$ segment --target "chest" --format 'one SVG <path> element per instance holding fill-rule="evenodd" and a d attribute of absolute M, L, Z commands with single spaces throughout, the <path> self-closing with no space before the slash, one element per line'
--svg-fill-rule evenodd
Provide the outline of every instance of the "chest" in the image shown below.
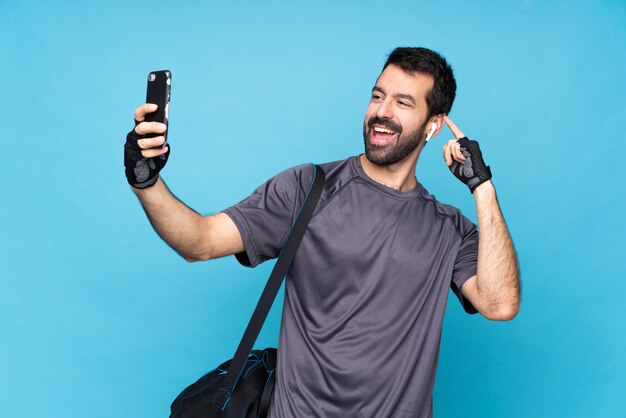
<path fill-rule="evenodd" d="M 395 297 L 404 292 L 409 297 L 423 291 L 435 281 L 451 277 L 454 253 L 458 247 L 458 237 L 446 219 L 437 214 L 430 202 L 416 199 L 404 200 L 389 197 L 364 185 L 358 185 L 341 192 L 331 198 L 320 208 L 310 224 L 293 266 L 298 289 L 306 294 L 321 298 L 331 298 L 335 295 L 358 295 L 369 290 L 374 291 L 382 297 Z"/>

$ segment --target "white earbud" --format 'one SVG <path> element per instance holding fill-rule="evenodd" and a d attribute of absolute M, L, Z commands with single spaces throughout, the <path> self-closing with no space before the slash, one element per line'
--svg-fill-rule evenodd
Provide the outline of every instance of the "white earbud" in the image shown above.
<path fill-rule="evenodd" d="M 425 142 L 428 142 L 431 138 L 437 128 L 437 124 L 434 122 L 432 122 L 430 130 L 427 135 Z"/>

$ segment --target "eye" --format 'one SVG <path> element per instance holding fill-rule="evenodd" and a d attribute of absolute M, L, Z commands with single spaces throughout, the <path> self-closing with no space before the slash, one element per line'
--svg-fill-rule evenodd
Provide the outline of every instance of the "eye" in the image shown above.
<path fill-rule="evenodd" d="M 398 102 L 401 107 L 410 107 L 410 104 L 408 102 L 402 101 L 400 101 Z"/>
<path fill-rule="evenodd" d="M 381 95 L 377 93 L 373 93 L 371 97 L 371 100 L 374 101 L 378 101 L 382 100 L 382 96 Z"/>

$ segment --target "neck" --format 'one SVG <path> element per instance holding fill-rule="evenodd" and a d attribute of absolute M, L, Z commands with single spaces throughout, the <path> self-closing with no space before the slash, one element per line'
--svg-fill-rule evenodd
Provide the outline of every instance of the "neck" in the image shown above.
<path fill-rule="evenodd" d="M 420 146 L 408 156 L 399 162 L 389 165 L 378 165 L 370 162 L 364 154 L 360 154 L 360 162 L 365 174 L 373 180 L 387 187 L 404 192 L 411 190 L 418 184 L 415 175 L 416 166 L 421 148 Z"/>

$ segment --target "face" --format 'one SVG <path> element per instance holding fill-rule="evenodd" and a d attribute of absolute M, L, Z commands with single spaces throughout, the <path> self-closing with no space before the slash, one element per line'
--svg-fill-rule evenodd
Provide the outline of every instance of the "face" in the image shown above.
<path fill-rule="evenodd" d="M 372 95 L 366 113 L 363 127 L 366 157 L 370 162 L 380 165 L 389 165 L 401 161 L 414 151 L 425 138 L 428 111 L 425 97 L 434 84 L 432 76 L 417 73 L 413 75 L 408 74 L 398 67 L 390 64 L 379 77 L 372 91 Z"/>

